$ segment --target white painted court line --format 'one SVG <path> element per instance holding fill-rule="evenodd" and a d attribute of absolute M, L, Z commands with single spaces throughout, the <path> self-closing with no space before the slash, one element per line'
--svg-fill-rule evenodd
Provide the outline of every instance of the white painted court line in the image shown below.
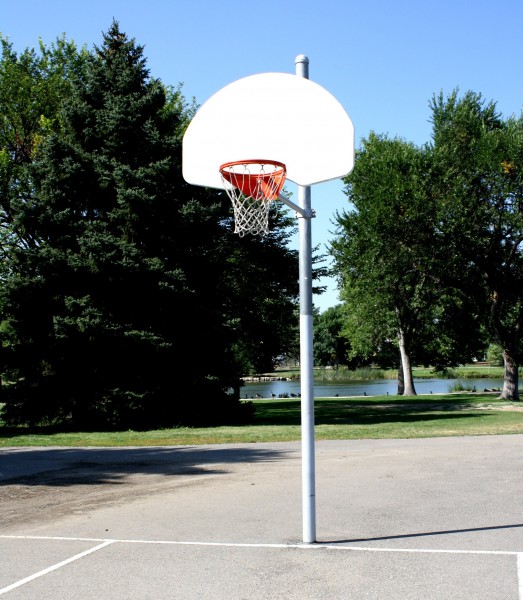
<path fill-rule="evenodd" d="M 322 547 L 334 550 L 347 551 L 352 551 L 395 553 L 431 554 L 454 554 L 477 555 L 491 555 L 514 556 L 518 556 L 518 552 L 514 551 L 502 551 L 451 549 L 425 549 L 403 548 L 364 547 L 362 546 L 344 546 L 329 544 L 324 544 L 319 546 Z"/>
<path fill-rule="evenodd" d="M 4 588 L 0 589 L 0 595 L 2 595 L 29 582 L 47 574 L 97 551 L 113 543 L 113 540 L 105 540 L 104 542 L 90 549 L 69 558 L 61 562 L 51 566 L 34 574 L 16 582 Z M 28 537 L 25 539 L 37 539 Z M 10 536 L 1 536 L 4 537 L 12 537 Z M 70 538 L 61 538 L 64 539 L 72 539 Z"/>
<path fill-rule="evenodd" d="M 118 539 L 113 539 L 107 540 L 103 538 L 64 537 L 58 536 L 28 536 L 6 535 L 0 535 L 0 539 L 16 539 L 39 540 L 72 541 L 105 542 L 128 544 L 161 545 L 181 545 L 204 546 L 232 547 L 249 548 L 285 548 L 302 547 L 302 544 L 292 544 L 278 543 L 274 544 L 262 543 L 246 543 L 224 542 L 177 541 L 165 540 Z"/>
<path fill-rule="evenodd" d="M 518 553 L 517 558 L 517 568 L 518 584 L 519 596 L 519 600 L 523 600 L 523 553 Z"/>
<path fill-rule="evenodd" d="M 72 562 L 76 561 L 109 545 L 117 543 L 126 544 L 163 545 L 214 547 L 256 548 L 275 549 L 302 549 L 311 550 L 324 549 L 353 552 L 394 553 L 429 554 L 453 554 L 472 555 L 513 556 L 517 558 L 517 576 L 519 600 L 523 600 L 523 553 L 514 551 L 463 550 L 451 549 L 427 549 L 389 548 L 354 546 L 326 543 L 305 544 L 301 543 L 294 544 L 214 542 L 154 540 L 112 539 L 51 536 L 30 536 L 0 535 L 0 539 L 50 540 L 59 541 L 80 541 L 99 542 L 98 545 L 17 582 L 0 590 L 1 595 Z"/>
<path fill-rule="evenodd" d="M 44 536 L 28 536 L 0 535 L 0 539 L 29 539 L 67 541 L 79 541 L 153 545 L 167 545 L 221 547 L 256 548 L 279 549 L 289 549 L 293 548 L 310 550 L 327 549 L 342 551 L 357 552 L 413 553 L 445 554 L 488 555 L 496 555 L 520 557 L 523 553 L 514 551 L 447 549 L 431 549 L 397 548 L 354 546 L 331 543 L 316 543 L 312 544 L 296 543 L 253 543 L 231 542 L 185 541 L 161 540 L 127 539 L 115 539 L 72 537 Z"/>

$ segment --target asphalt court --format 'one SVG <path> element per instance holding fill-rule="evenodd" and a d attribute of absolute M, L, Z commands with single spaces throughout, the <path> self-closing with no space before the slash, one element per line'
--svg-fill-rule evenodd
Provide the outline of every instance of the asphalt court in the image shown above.
<path fill-rule="evenodd" d="M 31 493 L 32 514 L 23 513 L 23 502 L 4 505 L 11 518 L 0 523 L 0 595 L 13 600 L 156 599 L 391 599 L 484 599 L 523 600 L 523 435 L 395 440 L 322 441 L 316 443 L 317 545 L 302 545 L 300 443 L 258 444 L 191 447 L 98 449 L 0 449 L 0 489 Z"/>

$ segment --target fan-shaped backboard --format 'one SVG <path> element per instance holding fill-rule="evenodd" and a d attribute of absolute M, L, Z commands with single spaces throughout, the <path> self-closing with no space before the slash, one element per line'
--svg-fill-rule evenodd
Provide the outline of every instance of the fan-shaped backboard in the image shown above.
<path fill-rule="evenodd" d="M 215 188 L 224 188 L 219 169 L 222 164 L 234 161 L 257 159 L 280 161 L 286 165 L 288 179 L 300 185 L 309 185 L 343 177 L 352 170 L 354 161 L 354 128 L 348 115 L 340 103 L 324 88 L 306 78 L 286 73 L 263 73 L 238 80 L 221 89 L 201 106 L 188 127 L 183 140 L 183 176 L 188 183 Z"/>

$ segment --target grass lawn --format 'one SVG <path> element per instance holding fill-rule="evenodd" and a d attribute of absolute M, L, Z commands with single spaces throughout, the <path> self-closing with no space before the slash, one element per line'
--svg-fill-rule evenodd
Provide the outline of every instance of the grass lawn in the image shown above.
<path fill-rule="evenodd" d="M 318 440 L 338 439 L 439 437 L 443 436 L 508 434 L 523 433 L 523 403 L 513 403 L 499 400 L 496 394 L 474 393 L 458 393 L 452 394 L 408 397 L 382 396 L 359 398 L 319 398 L 315 400 L 315 433 Z M 300 420 L 300 401 L 295 399 L 255 400 L 256 416 L 253 424 L 242 426 L 228 426 L 204 428 L 177 428 L 152 431 L 92 432 L 52 432 L 46 429 L 0 428 L 0 447 L 35 446 L 147 446 L 266 442 L 299 440 L 301 435 Z"/>
<path fill-rule="evenodd" d="M 503 366 L 492 366 L 482 363 L 476 364 L 463 365 L 448 370 L 446 377 L 441 373 L 436 373 L 431 367 L 413 367 L 413 378 L 456 378 L 462 379 L 503 378 L 504 370 Z M 347 381 L 382 379 L 397 379 L 397 369 L 377 369 L 368 367 L 352 370 L 344 366 L 337 369 L 331 369 L 315 368 L 314 373 L 315 381 L 336 381 L 340 382 Z M 280 367 L 273 373 L 264 373 L 263 376 L 273 376 L 300 379 L 300 368 Z M 520 369 L 520 375 L 523 375 L 523 370 Z"/>

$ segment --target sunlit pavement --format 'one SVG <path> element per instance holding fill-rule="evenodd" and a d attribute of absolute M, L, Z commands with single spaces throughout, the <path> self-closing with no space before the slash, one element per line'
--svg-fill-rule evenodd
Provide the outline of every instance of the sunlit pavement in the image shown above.
<path fill-rule="evenodd" d="M 318 441 L 316 448 L 316 504 L 317 544 L 302 544 L 300 443 L 176 447 L 89 449 L 0 449 L 0 481 L 6 486 L 15 482 L 42 490 L 54 480 L 53 505 L 35 502 L 35 514 L 20 522 L 5 522 L 0 529 L 0 594 L 12 599 L 197 599 L 347 599 L 484 599 L 523 600 L 523 482 L 523 435 L 398 440 Z M 95 491 L 111 488 L 111 500 L 97 502 Z M 77 489 L 76 500 L 69 511 L 65 505 Z"/>

